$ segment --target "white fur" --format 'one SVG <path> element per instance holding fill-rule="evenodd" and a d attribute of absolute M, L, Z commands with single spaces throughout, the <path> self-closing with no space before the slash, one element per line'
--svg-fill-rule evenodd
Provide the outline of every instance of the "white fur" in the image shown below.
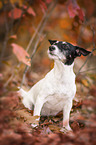
<path fill-rule="evenodd" d="M 62 110 L 63 110 L 63 127 L 64 127 L 68 130 L 70 130 L 69 121 L 70 112 L 72 105 L 72 101 L 75 95 L 76 91 L 75 79 L 75 75 L 73 71 L 73 66 L 74 64 L 68 66 L 63 64 L 61 61 L 56 59 L 55 62 L 54 67 L 43 79 L 38 82 L 27 92 L 22 89 L 19 91 L 23 99 L 22 101 L 26 108 L 32 109 L 32 105 L 34 105 L 34 116 L 36 115 L 40 116 L 40 114 L 43 115 L 47 116 L 51 115 L 55 115 Z"/>
<path fill-rule="evenodd" d="M 62 42 L 62 44 L 66 44 L 66 42 Z"/>
<path fill-rule="evenodd" d="M 58 60 L 58 59 L 62 61 L 66 60 L 66 59 L 65 55 L 61 52 L 60 51 L 56 45 L 51 45 L 54 46 L 55 50 L 56 51 L 51 52 L 53 55 L 51 55 L 49 50 L 48 48 L 48 54 L 50 59 Z"/>

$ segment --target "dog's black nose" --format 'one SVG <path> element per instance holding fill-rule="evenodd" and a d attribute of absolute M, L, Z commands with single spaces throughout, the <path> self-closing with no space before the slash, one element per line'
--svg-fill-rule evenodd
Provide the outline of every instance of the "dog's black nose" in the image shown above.
<path fill-rule="evenodd" d="M 51 51 L 55 50 L 55 47 L 54 46 L 50 46 L 49 49 Z"/>

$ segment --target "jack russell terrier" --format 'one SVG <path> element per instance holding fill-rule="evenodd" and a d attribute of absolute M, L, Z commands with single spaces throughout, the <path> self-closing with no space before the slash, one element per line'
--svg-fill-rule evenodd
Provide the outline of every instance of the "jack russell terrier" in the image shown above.
<path fill-rule="evenodd" d="M 25 107 L 31 110 L 32 110 L 32 106 L 34 105 L 34 116 L 50 116 L 50 115 L 54 116 L 58 113 L 63 110 L 63 129 L 70 130 L 71 130 L 69 123 L 70 109 L 71 111 L 72 106 L 72 102 L 76 92 L 75 77 L 75 75 L 73 71 L 74 61 L 75 58 L 82 55 L 85 56 L 86 56 L 91 52 L 77 46 L 73 46 L 73 45 L 67 42 L 65 42 L 54 40 L 49 40 L 49 41 L 51 45 L 48 50 L 49 59 L 50 58 L 54 60 L 54 67 L 51 71 L 47 73 L 45 77 L 34 85 L 28 92 L 24 91 L 22 88 L 19 90 L 20 94 L 22 97 L 23 98 L 22 101 Z"/>

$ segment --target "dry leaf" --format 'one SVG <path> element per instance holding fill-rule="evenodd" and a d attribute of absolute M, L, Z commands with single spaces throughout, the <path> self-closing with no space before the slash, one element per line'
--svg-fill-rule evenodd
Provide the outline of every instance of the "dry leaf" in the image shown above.
<path fill-rule="evenodd" d="M 31 62 L 30 64 L 31 59 L 29 58 L 29 54 L 23 49 L 24 48 L 16 44 L 12 43 L 13 51 L 14 55 L 15 54 L 19 61 L 20 61 L 24 63 L 29 66 L 31 66 Z"/>
<path fill-rule="evenodd" d="M 50 130 L 55 131 L 60 131 L 60 128 L 56 125 L 49 125 Z"/>
<path fill-rule="evenodd" d="M 32 116 L 31 113 L 28 112 L 24 109 L 20 110 L 18 110 L 16 111 L 17 115 L 21 118 L 20 119 L 25 121 L 30 124 L 38 124 L 39 123 L 38 118 L 38 116 Z"/>

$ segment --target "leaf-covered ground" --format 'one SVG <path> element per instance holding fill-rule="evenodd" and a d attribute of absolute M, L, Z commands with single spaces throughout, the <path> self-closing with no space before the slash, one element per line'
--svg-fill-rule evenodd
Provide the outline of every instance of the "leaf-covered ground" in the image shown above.
<path fill-rule="evenodd" d="M 0 92 L 1 96 L 0 101 L 0 145 L 20 145 L 18 144 L 23 145 L 28 144 L 26 145 L 36 144 L 34 145 L 43 144 L 51 144 L 58 145 L 60 144 L 77 145 L 81 144 L 86 145 L 95 145 L 96 143 L 96 114 L 95 116 L 96 110 L 96 85 L 95 87 L 96 78 L 95 74 L 85 77 L 88 79 L 83 78 L 83 76 L 79 75 L 76 80 L 77 88 L 77 93 L 73 103 L 73 107 L 71 111 L 70 124 L 73 131 L 65 134 L 61 132 L 60 133 L 60 128 L 62 125 L 62 112 L 61 112 L 55 117 L 41 117 L 40 123 L 39 127 L 33 128 L 32 128 L 31 124 L 36 122 L 36 117 L 32 116 L 33 112 L 25 108 L 21 102 L 21 99 L 19 95 L 15 90 L 16 89 L 13 88 L 17 86 L 16 82 L 12 81 L 6 91 L 3 86 L 3 82 L 1 80 L 0 87 Z M 34 79 L 36 76 L 39 80 L 40 76 L 33 73 Z M 28 85 L 32 86 L 32 82 L 28 81 Z M 31 76 L 27 75 L 27 78 Z"/>

